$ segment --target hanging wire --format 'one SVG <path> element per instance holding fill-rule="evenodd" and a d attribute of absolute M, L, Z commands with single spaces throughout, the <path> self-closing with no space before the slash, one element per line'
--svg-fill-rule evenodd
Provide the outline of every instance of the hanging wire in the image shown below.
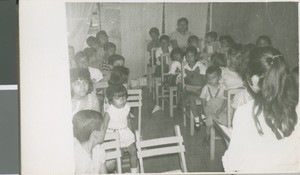
<path fill-rule="evenodd" d="M 162 34 L 165 34 L 165 3 L 163 3 L 163 7 L 162 18 Z"/>
<path fill-rule="evenodd" d="M 266 11 L 268 15 L 270 21 L 273 26 L 274 24 L 274 23 L 269 12 L 269 4 L 268 6 L 269 2 L 266 2 Z"/>
<path fill-rule="evenodd" d="M 98 26 L 99 32 L 101 29 L 101 20 L 102 14 L 101 16 L 102 10 L 100 9 L 102 9 L 101 5 L 102 7 L 102 3 L 97 3 L 98 11 L 98 19 L 99 17 Z"/>

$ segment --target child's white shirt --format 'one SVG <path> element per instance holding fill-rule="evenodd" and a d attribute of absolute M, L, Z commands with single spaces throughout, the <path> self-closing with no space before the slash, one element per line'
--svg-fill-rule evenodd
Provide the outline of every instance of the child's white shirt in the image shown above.
<path fill-rule="evenodd" d="M 218 97 L 224 99 L 226 99 L 225 95 L 224 94 L 224 93 L 226 89 L 224 85 L 221 84 L 220 83 L 218 87 L 213 87 L 207 84 L 207 85 L 204 86 L 201 92 L 200 98 L 202 99 L 206 99 L 204 100 L 209 101 L 211 97 L 210 95 L 210 91 L 213 97 Z"/>
<path fill-rule="evenodd" d="M 194 71 L 198 66 L 199 68 L 199 74 L 204 75 L 206 74 L 206 69 L 208 68 L 199 61 L 197 61 L 195 65 L 191 68 L 188 64 L 185 64 L 183 67 L 184 71 L 183 69 L 183 72 L 185 78 L 186 76 L 185 70 L 192 71 Z"/>
<path fill-rule="evenodd" d="M 157 59 L 156 62 L 157 65 L 160 65 L 161 63 L 159 59 L 158 58 L 160 57 L 163 52 L 161 47 L 160 47 L 156 50 L 155 55 Z M 168 48 L 169 52 L 170 53 L 171 53 L 173 49 L 170 45 Z M 167 64 L 168 64 L 170 60 L 167 60 Z"/>
<path fill-rule="evenodd" d="M 228 91 L 228 89 L 233 89 L 243 87 L 243 82 L 241 78 L 238 74 L 239 73 L 229 70 L 229 68 L 227 67 L 223 68 L 221 68 L 222 72 L 222 77 L 220 81 L 220 83 L 224 85 Z"/>
<path fill-rule="evenodd" d="M 92 150 L 92 156 L 82 147 L 79 141 L 75 138 L 74 139 L 74 145 L 75 165 L 75 174 L 99 174 L 100 170 L 100 163 L 105 163 L 105 152 L 104 148 L 100 145 L 99 144 L 95 146 Z"/>
<path fill-rule="evenodd" d="M 89 73 L 90 71 L 91 80 L 94 82 L 98 82 L 103 79 L 103 75 L 100 70 L 95 68 L 89 67 L 88 66 Z"/>
<path fill-rule="evenodd" d="M 176 70 L 178 69 L 181 70 L 181 63 L 178 61 L 172 61 L 170 65 L 169 72 L 169 74 L 174 75 L 176 74 Z"/>

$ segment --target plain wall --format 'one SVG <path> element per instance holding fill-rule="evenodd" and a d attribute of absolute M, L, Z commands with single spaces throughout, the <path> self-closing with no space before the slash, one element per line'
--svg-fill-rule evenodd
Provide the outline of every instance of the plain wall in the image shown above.
<path fill-rule="evenodd" d="M 230 34 L 238 42 L 243 44 L 250 43 L 256 43 L 256 39 L 261 35 L 267 34 L 271 37 L 273 46 L 281 51 L 285 57 L 290 67 L 292 68 L 298 64 L 298 3 L 294 2 L 271 2 L 266 3 L 213 3 L 212 14 L 212 30 L 218 32 L 219 36 L 221 35 Z"/>

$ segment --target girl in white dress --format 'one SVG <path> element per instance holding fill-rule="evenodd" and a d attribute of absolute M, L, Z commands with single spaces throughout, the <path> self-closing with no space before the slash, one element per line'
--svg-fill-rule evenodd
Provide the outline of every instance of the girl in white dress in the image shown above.
<path fill-rule="evenodd" d="M 106 91 L 106 96 L 110 104 L 106 111 L 104 115 L 104 121 L 107 129 L 106 130 L 107 133 L 114 132 L 118 132 L 120 137 L 120 140 L 121 148 L 125 148 L 128 150 L 130 158 L 130 162 L 131 170 L 132 173 L 136 173 L 138 172 L 137 167 L 137 152 L 135 144 L 135 137 L 131 129 L 129 118 L 130 107 L 127 104 L 127 89 L 121 84 L 119 85 L 109 85 L 109 86 Z"/>

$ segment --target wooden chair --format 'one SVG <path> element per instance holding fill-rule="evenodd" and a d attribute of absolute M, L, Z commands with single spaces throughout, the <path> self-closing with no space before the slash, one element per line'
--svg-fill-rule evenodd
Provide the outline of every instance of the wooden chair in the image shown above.
<path fill-rule="evenodd" d="M 232 106 L 231 108 L 233 97 L 234 99 L 234 96 L 243 90 L 245 89 L 243 88 L 237 88 L 235 89 L 229 89 L 227 93 L 227 118 L 228 116 L 227 125 L 228 127 L 232 127 L 233 109 Z"/>
<path fill-rule="evenodd" d="M 127 104 L 131 107 L 137 107 L 138 109 L 138 130 L 141 134 L 141 118 L 142 102 L 142 90 L 140 89 L 128 89 L 128 93 Z"/>
<path fill-rule="evenodd" d="M 211 127 L 210 147 L 210 159 L 213 160 L 214 160 L 215 156 L 215 141 L 217 138 L 215 135 L 215 130 L 220 131 L 220 128 L 225 128 L 223 127 L 230 129 L 232 126 L 233 110 L 231 106 L 232 102 L 233 99 L 235 95 L 243 90 L 245 88 L 239 88 L 235 89 L 229 89 L 227 92 L 227 126 L 221 126 L 221 124 L 216 121 L 215 120 L 212 129 Z M 217 132 L 221 135 L 222 137 L 222 133 L 221 132 Z M 226 142 L 227 139 L 225 139 L 225 144 Z M 223 138 L 224 140 L 224 137 Z"/>
<path fill-rule="evenodd" d="M 144 164 L 143 159 L 149 157 L 159 156 L 162 155 L 179 154 L 180 164 L 181 166 L 179 170 L 170 171 L 164 173 L 176 173 L 187 172 L 187 169 L 185 155 L 185 147 L 183 144 L 183 138 L 180 132 L 180 129 L 178 125 L 175 125 L 175 134 L 176 136 L 161 138 L 146 140 L 141 141 L 139 136 L 139 132 L 137 130 L 136 133 L 136 137 L 137 153 L 139 161 L 140 167 L 140 172 L 145 174 L 144 169 Z"/>
<path fill-rule="evenodd" d="M 106 160 L 116 160 L 117 162 L 117 171 L 118 173 L 122 173 L 121 157 L 122 157 L 120 148 L 119 135 L 119 134 L 115 132 L 113 133 L 106 133 L 105 137 L 104 142 L 102 145 L 106 152 Z"/>
<path fill-rule="evenodd" d="M 183 123 L 185 128 L 186 126 L 186 118 L 187 118 L 186 116 L 188 115 L 190 119 L 190 135 L 194 135 L 194 115 L 192 111 L 190 109 L 188 113 L 186 110 L 186 106 L 182 106 L 183 108 Z M 185 65 L 181 64 L 181 79 L 182 89 L 185 90 L 183 89 L 190 90 L 199 90 L 199 87 L 198 86 L 194 86 L 186 85 L 184 81 L 184 66 Z M 196 105 L 201 105 L 201 101 L 196 100 Z"/>
<path fill-rule="evenodd" d="M 162 66 L 166 63 L 168 66 L 170 62 L 170 54 L 168 53 L 165 53 L 161 54 L 161 91 L 161 96 L 162 110 L 164 110 L 164 106 L 165 102 L 168 102 L 169 104 L 170 117 L 173 117 L 174 109 L 175 108 L 178 106 L 174 105 L 174 97 L 177 105 L 178 103 L 177 90 L 177 86 L 165 86 L 166 80 L 166 76 L 170 76 L 169 75 L 168 73 L 165 73 L 164 66 Z M 165 99 L 169 97 L 169 100 Z"/>
<path fill-rule="evenodd" d="M 150 64 L 149 66 L 150 68 L 147 75 L 148 75 L 148 84 L 149 92 L 151 93 L 155 87 L 154 86 L 154 79 L 153 75 L 155 71 L 155 67 L 156 67 L 154 64 L 155 55 L 156 51 L 159 48 L 157 47 L 151 49 L 150 58 L 151 63 L 150 61 L 151 66 Z M 155 96 L 154 95 L 153 93 L 153 100 Z"/>

